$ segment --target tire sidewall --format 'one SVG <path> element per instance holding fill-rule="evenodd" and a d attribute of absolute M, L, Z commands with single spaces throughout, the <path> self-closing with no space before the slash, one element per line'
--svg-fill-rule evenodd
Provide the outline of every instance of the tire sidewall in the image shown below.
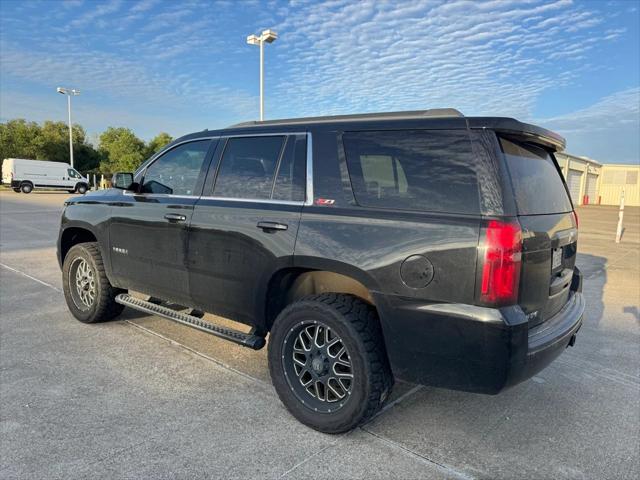
<path fill-rule="evenodd" d="M 350 323 L 344 320 L 339 312 L 328 306 L 314 301 L 302 301 L 287 307 L 278 317 L 271 331 L 269 342 L 269 365 L 272 381 L 282 401 L 293 416 L 303 423 L 318 430 L 330 433 L 339 433 L 353 428 L 365 414 L 369 396 L 371 391 L 370 382 L 371 374 L 369 364 L 365 361 L 366 353 L 358 333 Z M 337 411 L 329 413 L 316 412 L 303 404 L 293 391 L 284 373 L 283 363 L 287 358 L 283 359 L 284 341 L 290 331 L 302 322 L 319 321 L 336 332 L 341 338 L 350 356 L 354 378 L 348 401 Z"/>
<path fill-rule="evenodd" d="M 81 243 L 71 248 L 65 257 L 62 270 L 63 282 L 63 290 L 66 302 L 69 309 L 75 318 L 84 323 L 92 323 L 95 321 L 96 313 L 102 297 L 102 291 L 104 287 L 101 282 L 98 268 L 94 257 Z M 94 277 L 96 281 L 96 292 L 94 301 L 90 308 L 86 310 L 81 310 L 76 306 L 71 293 L 71 288 L 75 288 L 70 282 L 70 270 L 73 263 L 77 258 L 81 258 L 88 262 L 94 273 Z"/>
<path fill-rule="evenodd" d="M 29 183 L 25 183 L 21 185 L 20 190 L 24 193 L 26 194 L 31 193 L 32 189 L 33 191 L 33 186 Z"/>

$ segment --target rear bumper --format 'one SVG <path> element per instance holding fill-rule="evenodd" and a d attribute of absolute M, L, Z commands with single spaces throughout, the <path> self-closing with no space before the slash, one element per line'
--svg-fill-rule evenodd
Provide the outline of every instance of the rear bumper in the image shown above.
<path fill-rule="evenodd" d="M 535 328 L 529 329 L 527 316 L 519 306 L 495 309 L 459 304 L 426 304 L 380 295 L 375 298 L 381 312 L 381 321 L 388 354 L 395 376 L 411 382 L 440 387 L 480 393 L 495 394 L 506 388 L 528 379 L 547 366 L 575 341 L 575 336 L 582 324 L 585 304 L 581 289 L 581 273 L 576 269 L 573 290 L 567 303 L 555 316 Z"/>

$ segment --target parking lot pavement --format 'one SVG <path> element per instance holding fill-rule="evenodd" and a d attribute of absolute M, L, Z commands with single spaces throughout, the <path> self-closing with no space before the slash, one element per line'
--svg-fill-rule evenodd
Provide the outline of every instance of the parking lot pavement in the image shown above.
<path fill-rule="evenodd" d="M 640 209 L 626 208 L 623 243 L 614 244 L 617 209 L 609 207 L 580 208 L 579 266 L 585 274 L 586 317 L 576 345 L 531 380 L 495 397 L 400 384 L 390 406 L 369 424 L 347 435 L 327 436 L 300 425 L 283 408 L 269 382 L 264 351 L 253 352 L 158 318 L 127 310 L 120 320 L 98 325 L 84 325 L 71 318 L 64 303 L 54 246 L 64 194 L 0 192 L 0 478 L 209 478 L 638 478 L 640 431 L 640 315 Z"/>

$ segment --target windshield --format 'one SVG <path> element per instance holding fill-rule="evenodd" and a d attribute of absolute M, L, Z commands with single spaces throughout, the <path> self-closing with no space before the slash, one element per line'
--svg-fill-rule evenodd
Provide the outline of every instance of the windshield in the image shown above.
<path fill-rule="evenodd" d="M 518 212 L 523 215 L 529 215 L 571 212 L 572 206 L 564 182 L 553 158 L 546 150 L 536 146 L 502 138 L 500 140 L 511 179 Z"/>

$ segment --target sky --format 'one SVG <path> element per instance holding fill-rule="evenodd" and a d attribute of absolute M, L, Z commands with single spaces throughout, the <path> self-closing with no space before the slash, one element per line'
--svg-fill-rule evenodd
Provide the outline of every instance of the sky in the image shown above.
<path fill-rule="evenodd" d="M 640 159 L 640 0 L 409 0 L 328 0 L 256 1 L 208 0 L 112 0 L 22 1 L 0 0 L 0 121 L 16 118 L 38 121 L 67 119 L 66 99 L 55 92 L 58 86 L 80 89 L 81 95 L 73 98 L 73 119 L 85 127 L 93 140 L 108 126 L 127 126 L 146 141 L 163 130 L 176 137 L 193 131 L 218 128 L 259 117 L 259 48 L 245 44 L 247 35 L 271 28 L 278 32 L 279 40 L 265 47 L 265 118 L 276 118 L 453 107 L 468 115 L 510 116 L 554 130 L 567 137 L 567 151 L 606 163 L 637 163 Z"/>

